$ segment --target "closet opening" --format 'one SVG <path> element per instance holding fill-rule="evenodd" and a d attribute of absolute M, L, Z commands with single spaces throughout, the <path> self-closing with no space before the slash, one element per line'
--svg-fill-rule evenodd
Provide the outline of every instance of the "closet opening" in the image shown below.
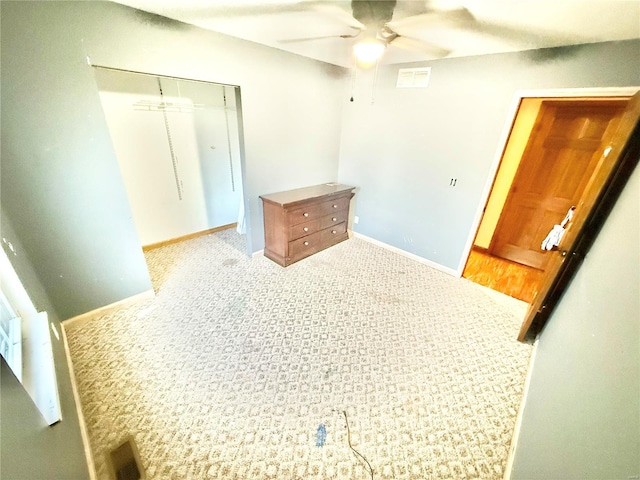
<path fill-rule="evenodd" d="M 238 86 L 229 85 L 94 66 L 94 72 L 104 113 L 123 180 L 137 232 L 144 251 L 224 230 L 234 230 L 239 235 L 233 239 L 234 246 L 249 256 L 243 177 L 242 136 L 240 91 Z"/>

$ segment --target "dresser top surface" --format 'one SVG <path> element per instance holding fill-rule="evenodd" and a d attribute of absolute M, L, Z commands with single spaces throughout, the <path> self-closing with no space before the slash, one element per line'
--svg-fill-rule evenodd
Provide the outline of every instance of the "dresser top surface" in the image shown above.
<path fill-rule="evenodd" d="M 324 196 L 337 194 L 352 191 L 355 187 L 336 183 L 327 183 L 318 185 L 270 194 L 260 196 L 262 200 L 284 206 L 297 202 Z"/>

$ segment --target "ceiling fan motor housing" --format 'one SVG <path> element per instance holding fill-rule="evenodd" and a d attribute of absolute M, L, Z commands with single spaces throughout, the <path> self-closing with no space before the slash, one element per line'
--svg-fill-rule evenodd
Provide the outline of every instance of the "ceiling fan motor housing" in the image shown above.
<path fill-rule="evenodd" d="M 354 18 L 363 24 L 369 29 L 373 29 L 377 30 L 382 28 L 386 23 L 391 21 L 397 1 L 356 0 L 352 0 L 351 4 L 352 8 L 352 14 Z"/>

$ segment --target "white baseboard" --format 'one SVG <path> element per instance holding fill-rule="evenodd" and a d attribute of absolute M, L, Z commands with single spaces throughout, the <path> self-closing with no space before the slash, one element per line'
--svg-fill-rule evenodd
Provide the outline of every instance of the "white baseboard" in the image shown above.
<path fill-rule="evenodd" d="M 155 297 L 155 291 L 152 289 L 146 291 L 119 301 L 82 314 L 72 317 L 61 322 L 62 326 L 85 322 L 110 312 L 115 309 L 122 308 L 141 301 L 150 299 Z"/>
<path fill-rule="evenodd" d="M 252 258 L 256 258 L 264 255 L 264 249 L 262 249 L 252 253 Z"/>
<path fill-rule="evenodd" d="M 68 366 L 68 368 L 74 401 L 76 408 L 76 412 L 78 419 L 81 436 L 89 474 L 89 480 L 97 480 L 97 476 L 87 428 L 82 409 L 75 376 L 74 370 L 68 343 L 65 325 L 61 324 L 62 339 Z"/>
<path fill-rule="evenodd" d="M 511 480 L 511 476 L 514 462 L 515 455 L 520 433 L 524 410 L 530 387 L 536 355 L 538 344 L 538 339 L 536 339 L 534 343 L 523 390 L 522 401 L 517 415 L 510 447 L 508 454 L 507 463 L 505 469 L 503 480 Z"/>
<path fill-rule="evenodd" d="M 153 298 L 155 297 L 155 291 L 152 289 L 122 300 L 79 315 L 60 322 L 63 343 L 69 371 L 73 395 L 76 407 L 78 420 L 88 468 L 89 472 L 89 480 L 96 480 L 97 476 L 87 428 L 82 411 L 80 398 L 78 390 L 72 360 L 68 345 L 66 330 L 68 326 L 89 321 L 116 309 L 125 307 L 138 302 Z"/>
<path fill-rule="evenodd" d="M 403 250 L 359 233 L 351 231 L 351 236 L 358 238 L 396 253 L 428 266 L 435 269 L 456 277 L 460 276 L 456 270 L 446 267 L 409 252 Z"/>

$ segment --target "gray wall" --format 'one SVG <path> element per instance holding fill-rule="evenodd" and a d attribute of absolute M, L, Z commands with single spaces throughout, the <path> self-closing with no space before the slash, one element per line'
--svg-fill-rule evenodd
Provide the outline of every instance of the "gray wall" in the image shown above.
<path fill-rule="evenodd" d="M 342 69 L 276 50 L 199 29 L 109 2 L 2 2 L 2 205 L 40 275 L 43 285 L 62 319 L 109 304 L 152 288 L 100 103 L 93 69 L 86 64 L 89 55 L 93 64 L 145 72 L 239 85 L 242 93 L 246 163 L 246 195 L 249 199 L 249 221 L 253 251 L 263 247 L 262 215 L 258 195 L 286 189 L 336 180 L 340 129 Z"/>
<path fill-rule="evenodd" d="M 38 266 L 38 275 L 55 308 L 64 319 L 99 307 L 152 288 L 133 224 L 122 181 L 102 112 L 92 71 L 83 59 L 82 29 L 91 29 L 85 22 L 91 19 L 77 10 L 75 2 L 2 2 L 2 93 L 2 135 L 1 194 L 2 208 L 13 223 L 16 232 L 33 264 Z"/>
<path fill-rule="evenodd" d="M 640 476 L 640 230 L 640 169 L 636 168 L 615 207 L 573 281 L 540 337 L 532 372 L 529 393 L 526 400 L 511 479 L 516 480 L 580 479 L 585 480 L 616 479 L 626 480 Z"/>
<path fill-rule="evenodd" d="M 152 288 L 100 103 L 94 72 L 85 59 L 89 55 L 94 64 L 145 72 L 238 85 L 242 88 L 246 161 L 246 191 L 250 206 L 249 219 L 254 250 L 262 248 L 262 218 L 257 195 L 295 187 L 336 180 L 340 129 L 342 69 L 145 14 L 108 2 L 1 2 L 1 88 L 2 156 L 1 171 L 2 235 L 19 247 L 20 259 L 11 258 L 36 306 L 57 322 Z M 61 344 L 53 338 L 54 350 L 64 420 L 52 428 L 46 426 L 13 375 L 2 366 L 2 479 L 88 479 L 66 361 Z"/>
<path fill-rule="evenodd" d="M 76 419 L 72 417 L 75 413 L 64 416 L 62 422 L 49 427 L 24 389 L 7 365 L 4 359 L 0 357 L 0 372 L 2 395 L 0 409 L 2 434 L 1 438 L 0 477 L 7 480 L 87 480 L 89 476 Z M 75 429 L 69 423 L 75 421 Z"/>
<path fill-rule="evenodd" d="M 87 480 L 88 472 L 79 426 L 76 403 L 72 393 L 71 382 L 63 343 L 52 335 L 51 340 L 59 392 L 62 420 L 51 427 L 47 424 L 26 391 L 13 374 L 2 358 L 0 362 L 0 389 L 1 393 L 0 410 L 0 478 L 8 480 L 32 479 L 37 480 Z M 59 319 L 38 279 L 37 273 L 26 254 L 9 221 L 2 211 L 2 237 L 10 240 L 16 253 L 15 255 L 3 244 L 6 253 L 38 311 L 47 311 L 51 322 L 57 323 Z"/>
<path fill-rule="evenodd" d="M 373 71 L 358 75 L 352 103 L 348 101 L 350 91 L 343 94 L 344 110 L 339 175 L 339 182 L 359 186 L 354 209 L 361 222 L 353 227 L 355 231 L 402 249 L 454 270 L 459 267 L 466 242 L 472 233 L 473 223 L 515 92 L 525 89 L 594 87 L 640 85 L 640 40 L 531 52 L 448 59 L 407 65 L 402 67 L 432 66 L 430 83 L 427 89 L 395 89 L 399 65 L 380 68 L 373 96 Z M 451 178 L 458 178 L 457 187 L 449 187 Z"/>

